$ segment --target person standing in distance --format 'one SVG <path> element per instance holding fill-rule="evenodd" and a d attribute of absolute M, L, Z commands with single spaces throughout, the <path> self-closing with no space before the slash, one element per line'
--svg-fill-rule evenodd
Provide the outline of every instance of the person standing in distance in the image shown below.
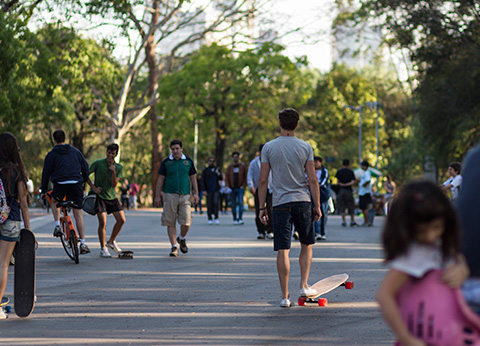
<path fill-rule="evenodd" d="M 45 157 L 42 175 L 41 190 L 43 194 L 47 193 L 49 180 L 53 182 L 53 189 L 51 194 L 52 200 L 52 212 L 55 222 L 54 237 L 58 237 L 62 235 L 59 218 L 59 210 L 55 205 L 65 197 L 74 202 L 73 212 L 76 228 L 79 234 L 80 239 L 80 253 L 85 254 L 91 252 L 85 242 L 85 235 L 83 215 L 81 207 L 84 193 L 83 184 L 89 180 L 89 166 L 84 156 L 78 149 L 65 143 L 66 134 L 63 130 L 59 129 L 53 132 L 54 147 Z"/>
<path fill-rule="evenodd" d="M 236 151 L 232 153 L 233 163 L 227 167 L 226 176 L 226 183 L 228 187 L 232 190 L 231 195 L 231 205 L 233 220 L 234 225 L 243 225 L 243 210 L 244 206 L 243 202 L 244 196 L 244 189 L 246 185 L 247 181 L 247 169 L 244 163 L 240 162 L 240 153 Z M 237 205 L 239 210 L 237 215 Z"/>
<path fill-rule="evenodd" d="M 266 225 L 269 218 L 273 217 L 274 249 L 277 253 L 277 268 L 282 294 L 281 307 L 287 308 L 291 306 L 288 290 L 290 266 L 289 253 L 291 245 L 292 224 L 298 233 L 301 246 L 299 259 L 301 276 L 300 289 L 300 296 L 314 296 L 318 291 L 309 287 L 308 282 L 313 253 L 312 246 L 315 242 L 315 235 L 312 221 L 318 221 L 321 216 L 319 183 L 316 174 L 312 147 L 307 143 L 295 137 L 294 132 L 298 125 L 299 115 L 295 109 L 287 108 L 278 113 L 281 130 L 280 136 L 264 145 L 262 150 L 261 159 L 261 170 L 259 182 L 259 192 L 260 220 Z M 270 171 L 272 172 L 271 184 L 273 192 L 273 215 L 269 215 L 265 206 L 268 186 L 268 179 Z M 308 178 L 308 187 L 305 180 L 305 171 Z M 312 218 L 312 200 L 314 205 Z"/>
<path fill-rule="evenodd" d="M 342 221 L 342 226 L 346 227 L 345 211 L 347 208 L 351 219 L 350 225 L 352 227 L 357 226 L 357 225 L 354 219 L 355 208 L 355 204 L 352 187 L 356 182 L 355 175 L 353 171 L 349 168 L 350 162 L 348 159 L 344 159 L 342 163 L 343 167 L 337 171 L 335 177 L 337 178 L 339 190 L 337 194 L 337 199 L 338 209 L 341 215 Z"/>
<path fill-rule="evenodd" d="M 255 221 L 257 229 L 258 234 L 257 239 L 266 239 L 264 238 L 273 239 L 272 221 L 270 218 L 265 226 L 261 221 L 259 217 L 259 205 L 258 186 L 258 182 L 260 177 L 261 161 L 261 152 L 263 148 L 264 144 L 261 144 L 258 149 L 259 155 L 250 162 L 247 174 L 247 183 L 249 187 L 250 191 L 254 197 L 255 209 L 255 215 L 256 213 Z M 266 204 L 268 213 L 270 214 L 272 209 L 272 194 L 270 188 L 267 191 Z"/>
<path fill-rule="evenodd" d="M 361 162 L 361 168 L 364 172 L 360 180 L 359 185 L 359 206 L 363 213 L 364 217 L 364 223 L 360 226 L 366 226 L 370 227 L 373 226 L 373 222 L 374 214 L 372 196 L 372 184 L 371 186 L 372 176 L 370 170 L 368 170 L 369 164 L 366 160 Z"/>
<path fill-rule="evenodd" d="M 126 221 L 125 215 L 121 205 L 117 197 L 115 189 L 118 183 L 123 176 L 123 166 L 115 162 L 115 158 L 118 154 L 119 148 L 118 144 L 113 143 L 107 146 L 106 153 L 106 158 L 94 161 L 90 167 L 90 172 L 95 174 L 94 185 L 90 181 L 89 184 L 97 196 L 95 208 L 98 220 L 98 235 L 101 248 L 100 256 L 108 258 L 111 257 L 108 247 L 118 254 L 122 251 L 116 243 L 116 239 Z M 106 234 L 107 214 L 113 214 L 116 221 L 113 227 L 111 235 L 107 243 L 106 240 Z"/>
<path fill-rule="evenodd" d="M 192 190 L 195 205 L 199 202 L 198 189 L 196 175 L 196 170 L 192 159 L 183 154 L 183 144 L 179 139 L 175 139 L 170 142 L 171 155 L 162 161 L 159 171 L 159 176 L 157 181 L 156 192 L 154 203 L 156 207 L 160 207 L 163 198 L 162 226 L 167 226 L 168 235 L 171 245 L 170 257 L 178 257 L 178 249 L 177 240 L 180 245 L 180 249 L 182 253 L 188 253 L 188 248 L 186 242 L 186 237 L 190 227 L 192 219 L 191 210 L 191 203 L 190 199 Z M 177 237 L 176 225 L 177 219 L 180 226 L 180 235 Z"/>

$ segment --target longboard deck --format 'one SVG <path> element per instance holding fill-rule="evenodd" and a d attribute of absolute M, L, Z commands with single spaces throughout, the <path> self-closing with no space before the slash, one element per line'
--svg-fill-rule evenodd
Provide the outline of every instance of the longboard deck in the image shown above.
<path fill-rule="evenodd" d="M 22 229 L 20 234 L 20 238 L 15 247 L 14 289 L 14 305 L 15 313 L 20 317 L 28 317 L 33 311 L 35 303 L 35 236 L 29 229 Z"/>
<path fill-rule="evenodd" d="M 318 303 L 319 306 L 327 306 L 327 299 L 319 297 L 333 290 L 342 285 L 345 285 L 345 288 L 349 289 L 353 289 L 353 282 L 347 282 L 349 276 L 345 273 L 331 276 L 323 279 L 317 282 L 311 287 L 317 291 L 317 295 L 306 297 L 299 297 L 298 302 L 299 305 L 302 306 L 306 303 Z"/>

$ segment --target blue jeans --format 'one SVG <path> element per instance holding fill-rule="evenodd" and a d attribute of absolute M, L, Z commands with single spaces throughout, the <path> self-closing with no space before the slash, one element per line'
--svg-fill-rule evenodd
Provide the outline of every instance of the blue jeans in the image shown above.
<path fill-rule="evenodd" d="M 244 189 L 242 188 L 233 188 L 231 194 L 231 206 L 233 218 L 234 221 L 242 220 L 243 214 L 243 207 Z M 237 204 L 239 207 L 238 218 L 237 216 Z"/>
<path fill-rule="evenodd" d="M 320 204 L 322 215 L 322 216 L 319 221 L 314 222 L 315 234 L 316 235 L 320 235 L 324 236 L 325 234 L 325 230 L 327 221 L 328 205 L 328 199 L 327 202 L 322 203 Z"/>
<path fill-rule="evenodd" d="M 291 245 L 292 231 L 292 226 L 295 226 L 295 230 L 298 231 L 300 243 L 307 245 L 315 244 L 315 236 L 312 224 L 312 207 L 311 202 L 292 202 L 273 207 L 273 220 L 274 242 L 274 251 L 290 249 Z"/>

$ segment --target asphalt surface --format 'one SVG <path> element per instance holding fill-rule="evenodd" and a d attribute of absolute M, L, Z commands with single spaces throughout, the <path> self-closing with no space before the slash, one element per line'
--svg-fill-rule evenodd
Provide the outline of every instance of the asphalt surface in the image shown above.
<path fill-rule="evenodd" d="M 314 256 L 310 277 L 310 284 L 331 275 L 347 272 L 354 284 L 353 291 L 340 287 L 325 295 L 329 306 L 294 306 L 288 309 L 278 307 L 281 297 L 276 270 L 275 255 L 271 240 L 258 240 L 252 211 L 244 214 L 245 225 L 233 225 L 231 215 L 220 215 L 220 225 L 208 225 L 206 215 L 195 215 L 187 240 L 190 252 L 177 258 L 168 257 L 170 249 L 166 229 L 160 225 L 160 212 L 156 210 L 126 211 L 127 222 L 117 241 L 122 248 L 135 251 L 134 260 L 99 257 L 99 246 L 96 232 L 97 222 L 94 216 L 85 215 L 87 242 L 92 252 L 81 256 L 79 264 L 75 264 L 66 255 L 59 240 L 52 237 L 53 219 L 42 210 L 32 210 L 32 227 L 38 239 L 36 290 L 38 299 L 33 313 L 29 318 L 21 319 L 11 312 L 8 320 L 0 321 L 0 345 L 349 345 L 393 345 L 394 337 L 382 318 L 374 298 L 378 286 L 386 270 L 382 263 L 382 253 L 379 239 L 382 217 L 375 218 L 375 227 L 365 228 L 341 227 L 340 216 L 328 216 L 327 239 L 314 245 Z M 298 242 L 293 242 L 291 254 L 290 290 L 292 301 L 296 302 L 299 289 Z M 11 265 L 5 295 L 13 301 L 13 269 Z M 113 217 L 108 216 L 107 238 L 114 221 Z"/>

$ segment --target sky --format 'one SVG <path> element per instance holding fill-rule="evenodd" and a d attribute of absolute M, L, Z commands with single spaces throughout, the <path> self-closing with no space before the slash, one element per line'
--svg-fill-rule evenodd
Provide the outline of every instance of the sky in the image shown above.
<path fill-rule="evenodd" d="M 324 72 L 330 69 L 332 61 L 331 44 L 330 30 L 335 14 L 333 10 L 334 0 L 276 0 L 275 4 L 279 12 L 285 15 L 288 19 L 286 25 L 292 28 L 303 26 L 302 34 L 311 35 L 311 44 L 304 44 L 300 42 L 302 35 L 294 34 L 283 39 L 282 42 L 287 48 L 285 54 L 291 57 L 306 55 L 312 66 L 319 69 Z"/>

